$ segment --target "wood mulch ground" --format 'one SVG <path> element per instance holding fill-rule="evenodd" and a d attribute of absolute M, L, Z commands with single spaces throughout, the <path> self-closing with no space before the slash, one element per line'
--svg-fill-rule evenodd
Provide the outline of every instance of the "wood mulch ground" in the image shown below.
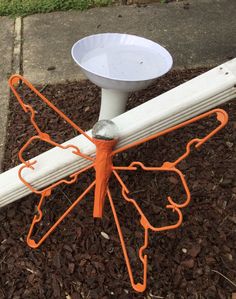
<path fill-rule="evenodd" d="M 195 151 L 179 166 L 186 176 L 192 196 L 191 204 L 183 210 L 184 220 L 180 228 L 172 231 L 157 233 L 150 233 L 150 240 L 147 252 L 149 260 L 147 290 L 142 294 L 138 294 L 131 288 L 116 229 L 108 202 L 105 207 L 103 220 L 92 219 L 93 200 L 93 194 L 89 195 L 68 217 L 44 243 L 40 248 L 35 250 L 28 247 L 25 240 L 35 209 L 38 198 L 33 194 L 0 210 L 0 298 L 21 298 L 34 299 L 64 298 L 68 299 L 157 298 L 229 299 L 236 290 L 236 196 L 235 173 L 235 132 L 236 128 L 235 113 L 236 103 L 232 101 L 222 106 L 229 114 L 230 120 L 227 126 L 199 150 Z M 184 196 L 178 178 L 172 174 L 147 174 L 140 170 L 130 175 L 126 173 L 121 174 L 135 198 L 141 205 L 153 225 L 168 224 L 176 220 L 172 214 L 165 209 L 167 195 L 171 195 L 176 201 Z M 186 142 L 192 138 L 202 136 L 216 125 L 214 118 L 194 124 L 120 155 L 115 160 L 116 165 L 128 165 L 131 161 L 138 160 L 147 165 L 159 166 L 165 161 L 173 161 L 183 152 Z M 86 81 L 78 83 L 74 82 L 62 85 L 39 87 L 48 98 L 84 129 L 90 128 L 97 120 L 100 93 L 99 89 Z M 111 179 L 111 188 L 118 215 L 121 222 L 136 281 L 141 280 L 142 273 L 137 253 L 138 248 L 143 241 L 143 234 L 136 211 L 122 200 L 120 189 L 115 180 Z M 10 109 L 4 167 L 5 171 L 18 164 L 17 151 L 34 131 L 28 124 L 28 117 L 22 111 L 17 101 L 12 97 Z M 35 232 L 36 238 L 71 204 L 93 177 L 93 172 L 88 172 L 75 185 L 58 187 L 44 207 L 44 220 Z M 201 73 L 204 69 L 173 71 L 159 80 L 146 90 L 132 94 L 128 107 L 128 110 L 167 90 Z M 37 119 L 42 129 L 47 131 L 52 137 L 61 142 L 76 136 L 76 132 L 34 98 L 32 102 L 37 108 Z M 29 154 L 31 157 L 47 149 L 45 143 L 34 144 Z M 23 87 L 21 92 L 26 99 L 33 96 Z"/>

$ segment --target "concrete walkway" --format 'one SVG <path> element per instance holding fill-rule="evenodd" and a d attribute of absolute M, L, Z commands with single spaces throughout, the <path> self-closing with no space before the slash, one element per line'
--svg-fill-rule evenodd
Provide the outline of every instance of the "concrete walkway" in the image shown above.
<path fill-rule="evenodd" d="M 1 161 L 3 156 L 5 141 L 5 135 L 7 123 L 8 105 L 9 95 L 9 91 L 8 87 L 7 80 L 11 73 L 12 67 L 12 56 L 13 42 L 14 24 L 14 20 L 10 19 L 6 17 L 0 17 L 0 171 L 1 169 Z"/>
<path fill-rule="evenodd" d="M 189 0 L 189 9 L 184 9 L 183 2 L 176 2 L 163 5 L 157 3 L 139 7 L 135 5 L 131 6 L 118 6 L 102 8 L 96 8 L 83 12 L 72 11 L 33 15 L 22 19 L 17 19 L 15 23 L 10 18 L 0 17 L 0 81 L 1 85 L 0 94 L 0 144 L 4 144 L 4 139 L 8 102 L 8 89 L 5 83 L 11 72 L 20 72 L 34 84 L 56 83 L 68 80 L 79 80 L 83 78 L 79 69 L 72 60 L 70 52 L 73 44 L 82 37 L 93 34 L 105 32 L 119 32 L 139 35 L 156 41 L 168 49 L 173 56 L 175 68 L 190 68 L 202 66 L 213 66 L 224 62 L 234 57 L 236 52 L 236 36 L 235 32 L 236 24 L 235 14 L 236 10 L 236 1 L 228 0 Z"/>

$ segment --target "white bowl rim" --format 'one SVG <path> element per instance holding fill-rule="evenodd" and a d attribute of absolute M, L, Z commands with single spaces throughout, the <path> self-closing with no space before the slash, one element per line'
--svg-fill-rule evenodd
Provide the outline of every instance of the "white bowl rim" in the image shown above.
<path fill-rule="evenodd" d="M 132 34 L 120 33 L 116 33 L 108 32 L 106 33 L 100 33 L 87 36 L 82 38 L 73 44 L 72 48 L 71 49 L 71 54 L 73 59 L 85 72 L 89 72 L 91 74 L 107 80 L 111 80 L 119 82 L 128 82 L 132 83 L 137 82 L 143 82 L 147 81 L 154 80 L 166 74 L 172 67 L 173 63 L 173 59 L 169 51 L 159 44 L 149 39 Z M 106 35 L 112 35 L 127 36 L 134 37 L 138 39 L 147 41 L 150 43 L 152 43 L 160 48 L 166 56 L 169 66 L 167 67 L 165 72 L 160 73 L 160 75 L 156 76 L 149 77 L 146 79 L 134 80 L 122 79 L 113 77 L 109 77 L 105 76 L 104 75 L 97 72 L 92 71 L 81 64 L 75 56 L 74 52 L 77 45 L 83 41 L 89 38 L 97 37 L 101 36 L 105 36 Z"/>

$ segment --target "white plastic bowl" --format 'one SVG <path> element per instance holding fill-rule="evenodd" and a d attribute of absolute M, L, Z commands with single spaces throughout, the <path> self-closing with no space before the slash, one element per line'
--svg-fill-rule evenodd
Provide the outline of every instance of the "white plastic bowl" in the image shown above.
<path fill-rule="evenodd" d="M 173 61 L 169 52 L 164 48 L 158 44 L 150 40 L 133 35 L 114 33 L 104 33 L 89 36 L 77 41 L 73 46 L 71 51 L 73 59 L 81 68 L 84 73 L 90 80 L 101 88 L 117 90 L 127 92 L 139 90 L 145 88 L 157 78 L 165 74 L 171 69 Z"/>

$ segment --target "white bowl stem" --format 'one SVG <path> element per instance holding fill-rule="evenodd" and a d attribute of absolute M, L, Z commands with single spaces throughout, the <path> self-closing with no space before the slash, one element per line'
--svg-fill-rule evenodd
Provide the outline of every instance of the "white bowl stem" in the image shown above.
<path fill-rule="evenodd" d="M 102 88 L 101 97 L 101 105 L 100 109 L 99 120 L 110 119 L 111 119 L 125 112 L 126 104 L 128 99 L 129 93 L 124 91 L 109 89 Z"/>

